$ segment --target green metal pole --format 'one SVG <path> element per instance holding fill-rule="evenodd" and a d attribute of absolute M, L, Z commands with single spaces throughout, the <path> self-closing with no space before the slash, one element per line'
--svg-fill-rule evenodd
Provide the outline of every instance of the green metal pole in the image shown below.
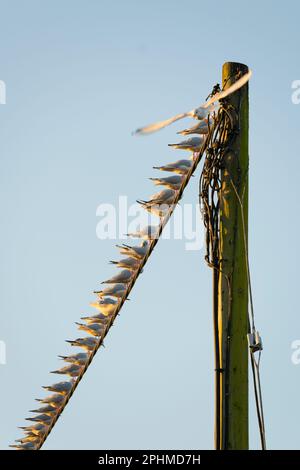
<path fill-rule="evenodd" d="M 248 449 L 248 346 L 247 342 L 248 324 L 248 290 L 243 227 L 248 238 L 248 169 L 249 165 L 248 142 L 249 107 L 248 96 L 248 83 L 226 99 L 229 105 L 233 107 L 237 115 L 237 126 L 236 133 L 224 158 L 224 166 L 222 170 L 222 183 L 220 207 L 220 268 L 218 286 L 218 313 L 221 375 L 220 373 L 220 449 Z M 228 62 L 223 65 L 223 85 L 225 89 L 230 86 L 242 75 L 248 72 L 248 66 L 238 63 Z M 243 204 L 241 208 L 236 192 L 237 192 Z M 242 209 L 244 218 L 244 228 L 242 217 Z"/>

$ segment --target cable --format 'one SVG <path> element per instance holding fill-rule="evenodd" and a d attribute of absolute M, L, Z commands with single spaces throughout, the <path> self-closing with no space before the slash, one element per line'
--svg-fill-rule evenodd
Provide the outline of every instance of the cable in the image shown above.
<path fill-rule="evenodd" d="M 259 365 L 260 367 L 261 349 L 259 351 L 259 360 L 256 362 L 253 349 L 250 347 L 251 366 L 252 370 L 257 415 L 259 426 L 262 450 L 266 450 L 266 440 L 264 418 L 261 384 Z M 247 244 L 244 213 L 244 208 L 242 200 L 231 177 L 231 183 L 240 206 L 243 234 L 243 240 L 244 244 L 246 268 L 250 302 L 250 316 L 248 325 L 250 334 L 255 335 L 256 331 L 255 327 L 254 310 L 254 305 L 253 301 L 251 277 L 249 263 L 249 254 Z M 243 198 L 244 196 L 244 190 L 243 192 Z"/>

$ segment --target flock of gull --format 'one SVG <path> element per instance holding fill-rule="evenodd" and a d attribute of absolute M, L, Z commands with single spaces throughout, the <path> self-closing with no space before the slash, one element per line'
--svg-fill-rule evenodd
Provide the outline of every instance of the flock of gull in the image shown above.
<path fill-rule="evenodd" d="M 206 137 L 219 107 L 219 103 L 217 98 L 212 102 L 208 102 L 191 112 L 182 114 L 163 122 L 137 130 L 137 134 L 153 132 L 183 117 L 192 117 L 198 120 L 195 126 L 178 133 L 184 135 L 194 135 L 176 144 L 169 144 L 172 148 L 185 150 L 193 153 L 190 158 L 182 159 L 153 168 L 165 172 L 170 172 L 171 176 L 150 178 L 155 186 L 160 186 L 164 188 L 147 199 L 138 201 L 145 210 L 159 217 L 160 221 L 158 226 L 148 226 L 136 232 L 127 235 L 140 240 L 139 245 L 116 245 L 119 251 L 124 257 L 117 261 L 109 262 L 121 270 L 117 274 L 103 282 L 104 287 L 100 290 L 94 292 L 97 298 L 89 305 L 97 310 L 96 314 L 82 317 L 80 322 L 76 322 L 79 331 L 87 335 L 73 340 L 66 340 L 72 346 L 82 351 L 74 354 L 59 356 L 65 365 L 52 373 L 68 377 L 62 381 L 42 388 L 50 394 L 42 398 L 35 399 L 39 404 L 37 408 L 30 410 L 33 415 L 27 418 L 28 425 L 20 427 L 25 434 L 9 447 L 21 450 L 39 450 L 70 398 L 106 335 L 128 295 L 138 275 L 141 271 L 150 253 L 152 241 L 160 235 L 161 231 L 162 221 L 168 214 L 172 206 L 176 205 L 187 182 L 194 170 L 195 159 L 205 143 Z"/>

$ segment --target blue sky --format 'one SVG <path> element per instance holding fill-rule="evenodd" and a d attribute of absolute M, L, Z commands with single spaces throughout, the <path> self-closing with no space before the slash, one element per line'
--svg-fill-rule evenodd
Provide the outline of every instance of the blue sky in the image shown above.
<path fill-rule="evenodd" d="M 292 82 L 299 79 L 299 4 L 295 1 L 284 2 L 192 1 L 187 2 L 89 1 L 1 1 L 0 60 L 0 79 L 6 83 L 7 103 L 0 106 L 0 175 L 2 228 L 1 233 L 1 339 L 7 346 L 7 364 L 0 367 L 2 385 L 0 446 L 5 449 L 19 434 L 17 429 L 41 392 L 41 387 L 56 380 L 47 372 L 59 366 L 56 356 L 69 351 L 63 340 L 77 336 L 74 323 L 86 310 L 93 290 L 112 273 L 106 261 L 116 258 L 115 241 L 96 239 L 97 207 L 102 203 L 117 203 L 119 195 L 126 195 L 131 202 L 150 194 L 152 189 L 146 177 L 153 175 L 152 165 L 174 160 L 176 154 L 166 144 L 174 140 L 179 124 L 147 138 L 134 139 L 130 132 L 140 125 L 190 109 L 203 102 L 214 84 L 220 81 L 222 63 L 228 60 L 246 63 L 254 71 L 250 86 L 250 252 L 257 326 L 263 337 L 262 377 L 268 448 L 299 449 L 299 367 L 291 362 L 291 342 L 300 338 L 298 295 L 298 274 L 299 254 L 296 246 L 299 232 L 298 207 L 300 105 L 291 104 Z M 204 263 L 204 251 L 186 251 L 184 240 L 161 240 L 107 340 L 46 443 L 44 449 L 185 448 L 213 448 L 213 354 L 211 308 L 211 273 Z M 259 448 L 259 441 L 251 391 L 251 448 Z M 184 201 L 196 204 L 198 189 L 195 177 L 184 195 Z"/>

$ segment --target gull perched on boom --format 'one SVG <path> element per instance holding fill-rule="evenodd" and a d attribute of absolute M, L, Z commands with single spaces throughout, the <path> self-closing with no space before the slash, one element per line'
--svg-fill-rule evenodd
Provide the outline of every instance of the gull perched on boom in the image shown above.
<path fill-rule="evenodd" d="M 134 271 L 138 269 L 140 265 L 140 263 L 137 259 L 132 257 L 127 257 L 129 258 L 125 258 L 118 261 L 110 261 L 111 264 L 115 265 L 120 268 L 125 268 Z"/>
<path fill-rule="evenodd" d="M 141 245 L 142 246 L 130 246 L 126 244 L 119 245 L 115 245 L 119 248 L 121 254 L 127 255 L 139 260 L 143 259 L 147 253 L 148 252 L 149 244 L 147 240 L 144 240 Z"/>
<path fill-rule="evenodd" d="M 147 240 L 156 238 L 158 233 L 158 226 L 155 226 L 149 225 L 144 228 L 136 232 L 128 233 L 126 235 L 133 238 L 141 238 Z"/>
<path fill-rule="evenodd" d="M 175 162 L 172 162 L 165 165 L 159 166 L 154 166 L 153 169 L 156 169 L 162 171 L 173 172 L 177 174 L 184 175 L 188 173 L 192 166 L 193 162 L 191 159 L 183 159 Z"/>
<path fill-rule="evenodd" d="M 121 283 L 116 283 L 118 284 L 110 284 L 109 287 L 104 289 L 100 291 L 94 291 L 94 293 L 98 295 L 99 299 L 100 298 L 107 296 L 111 296 L 119 298 L 121 298 L 125 295 L 126 291 L 127 288 L 125 284 Z"/>
<path fill-rule="evenodd" d="M 176 149 L 186 150 L 194 152 L 199 152 L 205 140 L 203 136 L 195 136 L 181 142 L 172 144 L 168 144 L 169 147 L 172 147 Z"/>
<path fill-rule="evenodd" d="M 196 134 L 204 135 L 208 134 L 209 131 L 208 120 L 203 120 L 198 123 L 190 128 L 185 129 L 181 131 L 177 132 L 177 134 L 185 135 Z M 209 124 L 212 124 L 213 119 L 209 119 Z"/>
<path fill-rule="evenodd" d="M 165 178 L 149 178 L 156 186 L 161 185 L 174 190 L 178 190 L 180 189 L 183 182 L 183 177 L 184 176 L 175 174 L 175 175 L 170 176 Z"/>
<path fill-rule="evenodd" d="M 133 274 L 131 270 L 125 269 L 120 272 L 120 273 L 116 275 L 111 278 L 101 282 L 101 284 L 112 284 L 125 283 L 129 283 L 131 280 Z"/>
<path fill-rule="evenodd" d="M 66 362 L 71 363 L 73 363 L 77 365 L 85 365 L 85 364 L 88 360 L 90 356 L 90 354 L 86 353 L 78 353 L 73 355 L 67 356 L 57 356 Z"/>
<path fill-rule="evenodd" d="M 67 394 L 71 389 L 73 385 L 73 383 L 69 381 L 65 381 L 67 382 L 61 382 L 54 384 L 50 386 L 43 386 L 44 389 L 53 392 L 55 392 L 63 394 Z"/>

